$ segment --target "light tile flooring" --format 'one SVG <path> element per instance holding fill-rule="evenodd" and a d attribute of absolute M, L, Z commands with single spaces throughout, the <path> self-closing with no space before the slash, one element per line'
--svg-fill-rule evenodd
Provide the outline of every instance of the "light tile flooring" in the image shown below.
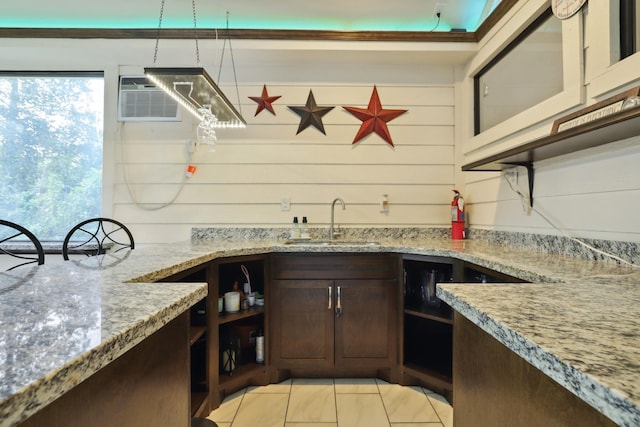
<path fill-rule="evenodd" d="M 213 411 L 208 417 L 222 427 L 435 427 L 451 427 L 453 423 L 453 409 L 443 397 L 421 387 L 405 387 L 388 383 L 378 379 L 292 379 L 279 384 L 275 384 L 262 387 L 250 387 L 227 397 L 219 408 Z"/>

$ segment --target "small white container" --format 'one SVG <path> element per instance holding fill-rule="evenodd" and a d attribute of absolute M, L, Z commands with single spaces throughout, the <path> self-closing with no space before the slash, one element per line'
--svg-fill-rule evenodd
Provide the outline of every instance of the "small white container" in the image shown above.
<path fill-rule="evenodd" d="M 240 310 L 240 292 L 227 292 L 224 296 L 224 301 L 225 311 L 229 313 L 234 313 Z"/>
<path fill-rule="evenodd" d="M 264 363 L 264 336 L 260 336 L 256 337 L 256 362 L 259 363 Z"/>

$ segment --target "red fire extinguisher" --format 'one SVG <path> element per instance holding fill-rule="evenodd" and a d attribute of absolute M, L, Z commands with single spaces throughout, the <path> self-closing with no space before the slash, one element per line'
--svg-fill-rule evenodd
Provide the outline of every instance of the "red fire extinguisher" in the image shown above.
<path fill-rule="evenodd" d="M 455 195 L 451 203 L 451 210 L 452 232 L 452 239 L 456 240 L 465 239 L 465 223 L 464 200 L 459 191 L 454 189 L 453 191 Z"/>

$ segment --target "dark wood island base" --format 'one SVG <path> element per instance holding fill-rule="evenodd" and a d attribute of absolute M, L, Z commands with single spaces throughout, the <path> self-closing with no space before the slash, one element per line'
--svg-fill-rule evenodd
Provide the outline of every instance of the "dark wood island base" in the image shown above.
<path fill-rule="evenodd" d="M 52 427 L 125 426 L 189 426 L 191 418 L 189 396 L 190 385 L 188 332 L 189 328 L 189 313 L 187 312 L 170 322 L 159 330 L 31 417 L 20 425 L 24 427 L 47 426 Z"/>
<path fill-rule="evenodd" d="M 612 427 L 616 424 L 510 350 L 456 311 L 454 324 L 453 387 L 454 393 L 454 427 L 468 427 L 489 426 L 494 427 L 539 426 L 549 427 L 558 426 L 591 426 Z"/>

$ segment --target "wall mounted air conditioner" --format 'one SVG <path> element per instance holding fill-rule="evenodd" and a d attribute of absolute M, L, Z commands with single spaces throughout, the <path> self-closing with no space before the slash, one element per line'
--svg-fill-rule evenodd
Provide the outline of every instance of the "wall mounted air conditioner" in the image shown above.
<path fill-rule="evenodd" d="M 130 77 L 120 76 L 118 107 L 118 121 L 180 121 L 181 118 L 178 103 L 162 90 L 158 88 L 145 77 Z"/>

